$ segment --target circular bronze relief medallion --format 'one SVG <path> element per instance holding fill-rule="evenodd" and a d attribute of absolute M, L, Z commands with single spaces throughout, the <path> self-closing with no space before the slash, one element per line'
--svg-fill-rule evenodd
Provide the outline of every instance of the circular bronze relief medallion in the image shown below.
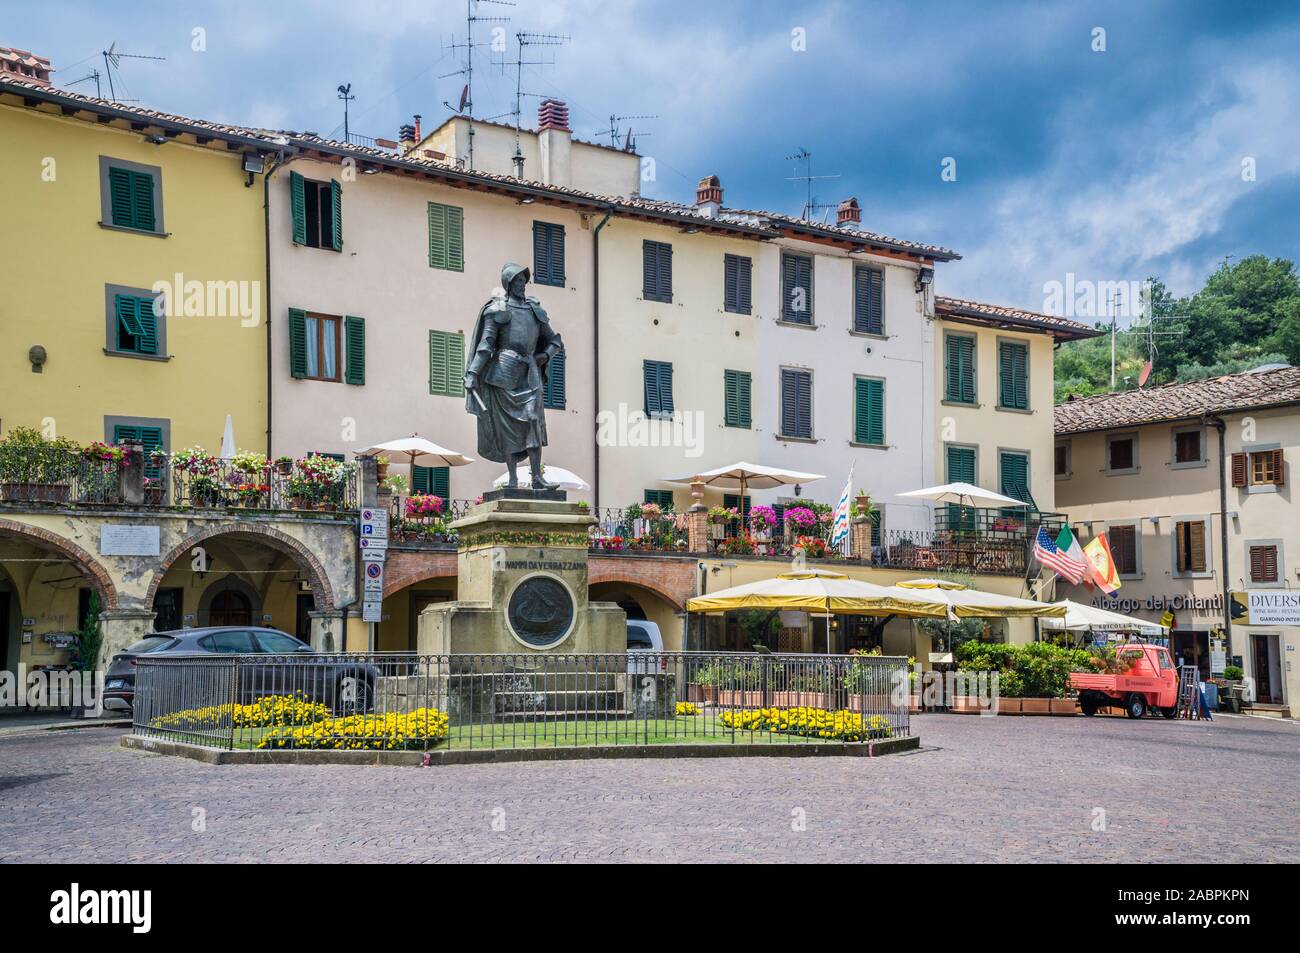
<path fill-rule="evenodd" d="M 539 648 L 548 648 L 562 641 L 572 626 L 575 614 L 574 600 L 567 587 L 557 579 L 549 576 L 539 575 L 526 578 L 517 585 L 510 598 L 506 611 L 507 621 L 514 634 L 528 645 Z"/>

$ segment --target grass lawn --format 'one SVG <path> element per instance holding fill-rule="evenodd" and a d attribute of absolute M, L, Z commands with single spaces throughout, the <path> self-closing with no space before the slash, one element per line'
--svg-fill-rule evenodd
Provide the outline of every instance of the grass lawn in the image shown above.
<path fill-rule="evenodd" d="M 490 748 L 543 748 L 611 745 L 801 743 L 817 744 L 840 743 L 833 740 L 762 731 L 733 730 L 720 722 L 714 712 L 699 715 L 656 719 L 540 720 L 452 726 L 448 738 L 432 747 L 442 750 L 456 750 Z M 271 728 L 240 728 L 235 731 L 234 749 L 255 749 L 263 736 L 275 730 Z M 171 736 L 174 740 L 203 745 L 225 747 L 226 741 L 210 735 L 196 736 L 179 734 Z"/>

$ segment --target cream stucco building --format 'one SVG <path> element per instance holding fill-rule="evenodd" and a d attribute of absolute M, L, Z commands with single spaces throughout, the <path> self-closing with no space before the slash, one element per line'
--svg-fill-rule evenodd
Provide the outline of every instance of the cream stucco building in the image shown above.
<path fill-rule="evenodd" d="M 1294 711 L 1300 687 L 1298 604 L 1289 594 L 1300 588 L 1300 524 L 1292 498 L 1290 466 L 1300 451 L 1300 368 L 1282 368 L 1080 399 L 1056 407 L 1054 470 L 1057 506 L 1066 511 L 1081 543 L 1106 532 L 1123 586 L 1112 601 L 1082 587 L 1059 587 L 1066 596 L 1158 621 L 1168 611 L 1174 620 L 1171 645 L 1175 654 L 1199 666 L 1204 674 L 1220 673 L 1224 664 L 1239 664 L 1253 684 L 1260 710 Z M 1234 610 L 1235 593 L 1252 593 L 1257 609 Z M 1215 652 L 1218 632 L 1229 633 L 1222 657 Z M 1257 604 L 1276 604 L 1276 611 L 1262 618 Z"/>

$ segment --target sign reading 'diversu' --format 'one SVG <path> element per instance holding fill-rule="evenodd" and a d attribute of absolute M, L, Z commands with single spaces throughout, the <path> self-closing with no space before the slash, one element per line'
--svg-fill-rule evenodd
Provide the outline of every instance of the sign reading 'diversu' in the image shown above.
<path fill-rule="evenodd" d="M 1247 590 L 1247 600 L 1249 625 L 1300 625 L 1300 591 L 1284 590 Z"/>

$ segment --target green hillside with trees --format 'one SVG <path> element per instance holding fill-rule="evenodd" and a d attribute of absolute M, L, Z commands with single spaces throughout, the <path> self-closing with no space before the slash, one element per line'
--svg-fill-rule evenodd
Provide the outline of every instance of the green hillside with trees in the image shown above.
<path fill-rule="evenodd" d="M 1285 363 L 1300 365 L 1300 280 L 1292 261 L 1257 255 L 1221 265 L 1195 294 L 1179 299 L 1170 294 L 1159 279 L 1151 279 L 1157 331 L 1182 330 L 1181 334 L 1156 337 L 1157 356 L 1148 385 L 1200 379 L 1245 371 L 1262 364 Z M 1108 332 L 1100 337 L 1066 343 L 1056 352 L 1055 371 L 1056 400 L 1105 392 L 1110 389 L 1111 343 L 1109 324 L 1097 323 Z M 1116 339 L 1116 390 L 1135 389 L 1148 355 L 1144 321 Z"/>

